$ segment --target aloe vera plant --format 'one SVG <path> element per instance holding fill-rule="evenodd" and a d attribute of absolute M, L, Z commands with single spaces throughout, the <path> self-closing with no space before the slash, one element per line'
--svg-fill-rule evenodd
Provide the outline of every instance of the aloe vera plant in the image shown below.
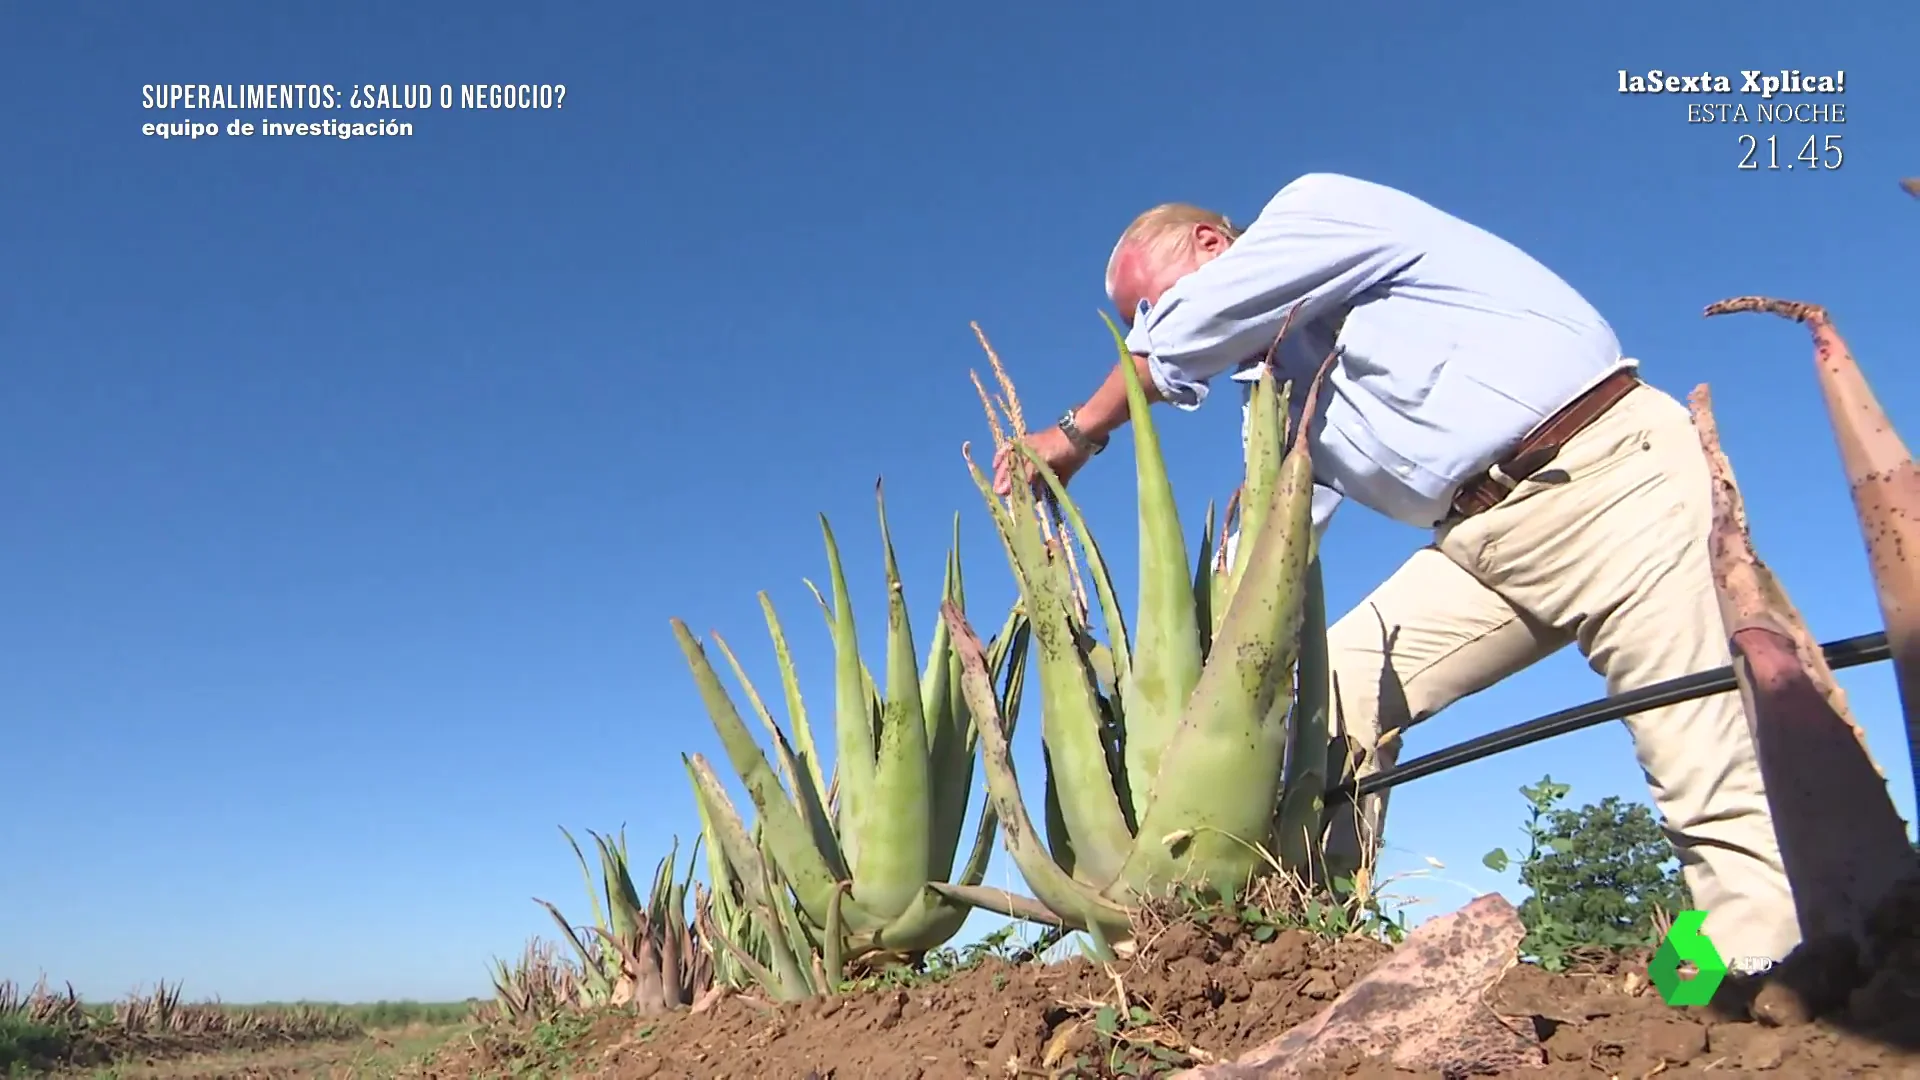
<path fill-rule="evenodd" d="M 762 984 L 771 961 L 770 946 L 754 907 L 759 889 L 749 889 L 742 873 L 725 855 L 712 824 L 712 818 L 691 758 L 683 754 L 682 759 L 692 783 L 701 822 L 710 885 L 695 884 L 695 919 L 713 963 L 715 984 L 735 991 Z"/>
<path fill-rule="evenodd" d="M 1287 405 L 1268 364 L 1251 395 L 1240 541 L 1231 556 L 1210 550 L 1211 512 L 1195 563 L 1188 556 L 1149 405 L 1119 331 L 1109 320 L 1126 375 L 1137 465 L 1140 569 L 1137 620 L 1129 627 L 1101 552 L 1060 480 L 1018 440 L 1006 444 L 1026 456 L 1081 546 L 1108 640 L 1097 644 L 1065 546 L 1048 542 L 1038 496 L 1022 483 L 1004 504 L 970 456 L 967 463 L 995 522 L 1017 581 L 1036 645 L 1047 768 L 1048 847 L 1040 844 L 1019 787 L 983 647 L 956 605 L 944 610 L 961 661 L 963 693 L 978 718 L 990 801 L 1001 817 L 1009 849 L 1038 902 L 1060 922 L 1110 942 L 1128 935 L 1132 907 L 1179 884 L 1216 895 L 1232 895 L 1257 875 L 1276 868 L 1307 871 L 1319 848 L 1320 800 L 1325 788 L 1327 683 L 1324 618 L 1310 517 L 1311 463 L 1305 437 L 1319 381 L 1308 392 L 1301 423 L 1287 452 Z"/>
<path fill-rule="evenodd" d="M 527 943 L 520 958 L 511 964 L 497 958 L 492 962 L 492 979 L 495 995 L 492 1005 L 498 1015 L 515 1022 L 536 1021 L 565 1010 L 582 1006 L 587 1002 L 581 986 L 581 967 L 560 954 L 554 942 L 536 938 Z"/>
<path fill-rule="evenodd" d="M 699 641 L 677 618 L 672 625 L 726 754 L 754 806 L 756 819 L 750 831 L 711 766 L 698 754 L 686 759 L 706 830 L 725 865 L 712 870 L 740 886 L 736 895 L 714 895 L 716 921 L 730 922 L 733 935 L 754 929 L 754 941 L 724 941 L 725 952 L 744 969 L 762 968 L 790 991 L 796 984 L 776 969 L 796 966 L 813 993 L 828 990 L 839 980 L 841 963 L 880 955 L 909 958 L 943 944 L 959 931 L 972 906 L 948 890 L 981 882 L 990 857 L 998 819 L 990 805 L 982 809 L 965 861 L 954 875 L 972 790 L 977 732 L 972 708 L 959 689 L 959 663 L 945 622 L 937 623 L 924 666 L 919 665 L 883 499 L 877 492 L 889 600 L 885 682 L 878 683 L 861 659 L 848 584 L 832 528 L 821 519 L 830 570 L 830 599 L 815 588 L 834 645 L 837 767 L 829 784 L 816 749 L 783 626 L 764 593 L 761 597 L 794 736 L 790 739 L 724 639 L 712 635 L 771 742 L 778 768 L 769 762 Z M 987 696 L 1001 721 L 1015 712 L 1023 684 L 1028 633 L 1016 609 L 993 642 Z M 958 609 L 965 606 L 957 537 L 948 555 L 942 600 Z M 819 960 L 825 976 L 812 980 L 808 960 Z"/>
<path fill-rule="evenodd" d="M 601 881 L 597 887 L 587 857 L 573 835 L 562 829 L 578 860 L 588 890 L 595 920 L 584 939 L 554 904 L 535 898 L 554 918 L 580 962 L 580 976 L 573 995 L 578 1006 L 631 1005 L 643 1016 L 691 1006 L 713 985 L 713 966 L 686 911 L 686 901 L 692 873 L 691 858 L 686 878 L 676 877 L 678 846 L 656 865 L 649 893 L 643 902 L 631 875 L 624 831 L 611 837 L 591 832 L 601 863 Z M 496 971 L 496 989 L 501 976 L 509 973 L 503 968 Z"/>
<path fill-rule="evenodd" d="M 711 889 L 696 888 L 696 919 L 714 962 L 717 983 L 732 989 L 758 988 L 776 1000 L 791 1001 L 836 992 L 844 966 L 845 925 L 841 902 L 846 888 L 840 887 L 829 901 L 826 927 L 810 929 L 788 883 L 759 839 L 747 844 L 739 862 L 725 854 L 722 837 L 745 838 L 749 832 L 728 800 L 714 806 L 708 793 L 723 790 L 704 758 L 682 755 L 693 786 L 707 844 Z"/>

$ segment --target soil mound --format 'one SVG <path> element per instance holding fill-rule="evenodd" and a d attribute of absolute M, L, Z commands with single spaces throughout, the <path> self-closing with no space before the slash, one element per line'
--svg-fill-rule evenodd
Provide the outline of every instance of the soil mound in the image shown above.
<path fill-rule="evenodd" d="M 1080 960 L 1048 966 L 1015 965 L 993 960 L 935 984 L 882 988 L 777 1008 L 735 996 L 701 1013 L 650 1021 L 608 1015 L 575 1050 L 570 1074 L 624 1078 L 945 1080 L 949 1078 L 1166 1076 L 1196 1065 L 1232 1060 L 1320 1012 L 1388 953 L 1385 946 L 1358 939 L 1332 941 L 1295 929 L 1251 941 L 1240 926 L 1177 924 L 1144 944 L 1139 957 L 1108 968 Z M 1515 1074 L 1542 1077 L 1841 1076 L 1920 1076 L 1920 1045 L 1920 1010 L 1866 1036 L 1823 1023 L 1781 1028 L 1663 1004 L 1648 986 L 1643 956 L 1610 958 L 1581 971 L 1556 975 L 1525 964 L 1506 973 L 1489 998 L 1495 1012 L 1539 1037 L 1546 1066 Z M 475 1076 L 502 1065 L 477 1045 L 461 1061 L 443 1061 L 437 1075 Z M 1372 1062 L 1341 1061 L 1313 1075 L 1417 1076 Z"/>

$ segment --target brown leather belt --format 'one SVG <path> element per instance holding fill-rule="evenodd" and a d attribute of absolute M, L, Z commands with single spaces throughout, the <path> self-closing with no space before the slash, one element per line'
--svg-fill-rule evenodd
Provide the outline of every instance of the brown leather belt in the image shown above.
<path fill-rule="evenodd" d="M 1463 520 L 1496 506 L 1521 483 L 1542 470 L 1573 437 L 1596 421 L 1642 382 L 1633 368 L 1625 368 L 1612 374 L 1541 423 L 1490 469 L 1463 484 L 1453 498 L 1451 520 Z"/>

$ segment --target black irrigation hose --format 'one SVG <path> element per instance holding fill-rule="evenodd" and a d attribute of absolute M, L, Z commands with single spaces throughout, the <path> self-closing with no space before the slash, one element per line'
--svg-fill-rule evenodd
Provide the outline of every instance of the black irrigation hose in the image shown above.
<path fill-rule="evenodd" d="M 1357 786 L 1359 795 L 1371 794 L 1489 756 L 1613 720 L 1738 689 L 1733 667 L 1724 668 L 1682 677 L 1544 716 L 1420 757 L 1362 779 Z M 1838 670 L 1890 659 L 1891 651 L 1884 631 L 1828 642 L 1821 646 L 1829 668 Z M 1026 963 L 1067 936 L 1064 930 L 1049 928 L 1040 939 L 1014 956 L 1014 963 Z M 1327 802 L 1331 804 L 1353 798 L 1356 784 L 1348 783 L 1328 790 Z"/>
<path fill-rule="evenodd" d="M 1357 785 L 1358 795 L 1371 794 L 1501 752 L 1632 715 L 1738 689 L 1732 666 L 1678 678 L 1613 697 L 1598 700 L 1502 729 L 1362 778 Z M 1828 667 L 1837 670 L 1885 660 L 1892 655 L 1885 632 L 1876 632 L 1822 644 Z M 1350 782 L 1328 790 L 1327 801 L 1333 803 L 1354 798 L 1356 785 Z"/>

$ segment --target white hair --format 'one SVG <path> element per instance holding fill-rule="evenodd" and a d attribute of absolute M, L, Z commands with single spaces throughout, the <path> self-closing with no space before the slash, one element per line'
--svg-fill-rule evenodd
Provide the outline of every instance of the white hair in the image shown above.
<path fill-rule="evenodd" d="M 1221 231 L 1230 239 L 1238 238 L 1239 230 L 1222 214 L 1185 203 L 1166 203 L 1149 209 L 1134 219 L 1115 244 L 1107 264 L 1105 286 L 1110 300 L 1114 300 L 1116 278 L 1123 251 L 1138 248 L 1151 264 L 1159 264 L 1190 253 L 1195 242 L 1195 226 L 1206 225 Z"/>

